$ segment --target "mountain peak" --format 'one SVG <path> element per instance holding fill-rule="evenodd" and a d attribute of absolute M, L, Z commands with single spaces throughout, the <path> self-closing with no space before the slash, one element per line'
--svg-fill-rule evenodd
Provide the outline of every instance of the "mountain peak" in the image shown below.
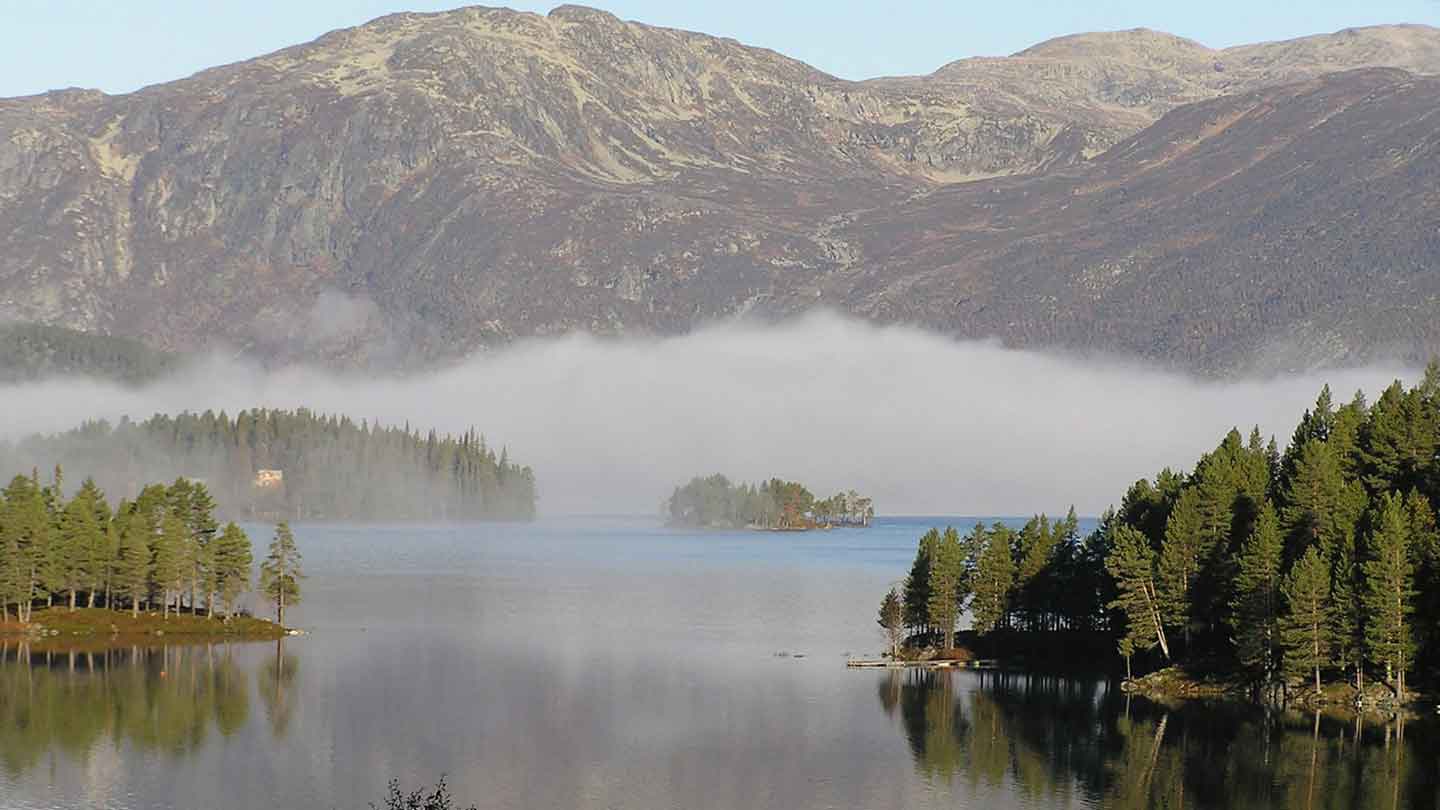
<path fill-rule="evenodd" d="M 1143 28 L 1136 28 L 1127 30 L 1092 32 L 1063 36 L 1044 41 L 1017 53 L 1015 57 L 1074 59 L 1104 59 L 1138 65 L 1172 65 L 1183 60 L 1209 58 L 1215 51 L 1195 41 L 1166 32 Z"/>

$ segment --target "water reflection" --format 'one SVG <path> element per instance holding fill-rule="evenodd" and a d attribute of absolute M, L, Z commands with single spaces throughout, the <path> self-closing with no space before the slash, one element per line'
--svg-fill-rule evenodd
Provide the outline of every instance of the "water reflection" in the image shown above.
<path fill-rule="evenodd" d="M 296 655 L 285 653 L 285 642 L 283 638 L 276 641 L 273 655 L 264 662 L 257 673 L 257 682 L 271 731 L 276 738 L 284 737 L 289 728 L 296 705 L 294 694 L 299 665 Z"/>
<path fill-rule="evenodd" d="M 928 779 L 1005 790 L 1033 806 L 1052 806 L 1074 801 L 1106 808 L 1188 807 L 1205 808 L 1428 808 L 1440 805 L 1440 773 L 1433 755 L 1434 721 L 1367 722 L 1362 718 L 1292 713 L 1268 713 L 1259 708 L 1186 704 L 1169 707 L 1125 696 L 1106 684 L 1008 673 L 954 673 L 943 671 L 891 671 L 880 677 L 877 692 L 883 711 L 900 722 L 918 773 Z"/>
<path fill-rule="evenodd" d="M 13 643 L 0 645 L 0 766 L 13 778 L 40 763 L 50 751 L 59 751 L 73 761 L 84 762 L 101 743 L 126 744 L 138 751 L 161 754 L 172 760 L 184 758 L 199 749 L 214 733 L 226 738 L 237 733 L 248 721 L 251 698 L 248 679 L 236 661 L 232 645 L 131 647 L 60 651 Z M 285 694 L 280 677 L 274 694 Z M 293 672 L 293 656 L 282 656 L 291 660 L 285 665 Z"/>

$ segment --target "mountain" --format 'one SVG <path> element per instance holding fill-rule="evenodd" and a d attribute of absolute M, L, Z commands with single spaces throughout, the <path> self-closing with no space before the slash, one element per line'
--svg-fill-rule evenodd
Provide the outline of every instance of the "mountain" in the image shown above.
<path fill-rule="evenodd" d="M 1360 29 L 1301 40 L 1214 51 L 1184 39 L 1144 30 L 1060 38 L 1006 58 L 961 60 L 926 76 L 844 82 L 784 56 L 724 39 L 625 22 L 603 12 L 568 5 L 543 16 L 487 8 L 390 16 L 263 57 L 117 97 L 76 89 L 0 101 L 0 318 L 139 337 L 162 351 L 223 344 L 267 359 L 389 365 L 431 363 L 524 337 L 581 329 L 604 333 L 675 333 L 735 312 L 783 315 L 820 305 L 970 336 L 995 335 L 1013 343 L 1136 352 L 1166 364 L 1222 372 L 1252 362 L 1257 340 L 1343 328 L 1343 311 L 1364 320 L 1379 292 L 1362 246 L 1382 225 L 1331 192 L 1339 179 L 1367 189 L 1387 159 L 1410 167 L 1430 152 L 1418 112 L 1435 85 L 1415 74 L 1440 72 L 1440 30 L 1415 26 Z M 1352 249 L 1313 255 L 1317 277 L 1339 279 L 1340 288 L 1320 293 L 1276 267 L 1301 216 L 1322 217 L 1304 225 Z M 1421 168 L 1385 174 L 1386 209 L 1409 199 L 1408 222 L 1433 222 L 1434 199 Z M 1276 150 L 1309 149 L 1277 188 L 1271 164 L 1244 153 L 1263 140 Z M 1433 259 L 1433 229 L 1395 233 L 1385 255 Z M 1317 359 L 1342 363 L 1377 349 L 1369 335 L 1344 335 Z M 1373 153 L 1375 130 L 1394 134 L 1395 155 Z M 1258 204 L 1289 189 L 1288 218 Z M 1285 323 L 1252 323 L 1259 305 Z M 1263 304 L 1298 287 L 1305 298 Z M 1230 116 L 1254 123 L 1256 129 L 1219 124 Z M 1314 107 L 1336 112 L 1334 121 L 1307 114 Z M 1379 106 L 1368 94 L 1408 99 Z"/>

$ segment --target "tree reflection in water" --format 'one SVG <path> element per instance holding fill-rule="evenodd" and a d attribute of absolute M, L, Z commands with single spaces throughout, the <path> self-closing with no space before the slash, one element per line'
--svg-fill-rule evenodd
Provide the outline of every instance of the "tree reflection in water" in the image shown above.
<path fill-rule="evenodd" d="M 178 759 L 194 752 L 214 732 L 227 737 L 236 733 L 248 722 L 250 695 L 248 680 L 235 661 L 229 645 L 104 648 L 39 652 L 28 644 L 0 644 L 0 766 L 15 777 L 37 764 L 49 751 L 58 751 L 77 761 L 85 761 L 97 743 L 107 740 Z"/>
<path fill-rule="evenodd" d="M 877 692 L 883 711 L 900 722 L 918 771 L 926 779 L 1003 790 L 1027 806 L 1058 806 L 1074 801 L 1107 808 L 1191 807 L 1196 808 L 1370 808 L 1392 810 L 1440 807 L 1440 773 L 1434 720 L 1382 721 L 1348 716 L 1274 712 L 1245 705 L 1186 703 L 1166 706 L 1125 695 L 1104 682 L 1000 672 L 891 671 L 879 677 Z"/>
<path fill-rule="evenodd" d="M 284 638 L 275 642 L 275 652 L 260 668 L 257 674 L 258 687 L 272 733 L 278 738 L 283 737 L 289 729 L 296 703 L 293 693 L 299 666 L 298 659 L 292 654 L 287 654 L 284 649 Z"/>

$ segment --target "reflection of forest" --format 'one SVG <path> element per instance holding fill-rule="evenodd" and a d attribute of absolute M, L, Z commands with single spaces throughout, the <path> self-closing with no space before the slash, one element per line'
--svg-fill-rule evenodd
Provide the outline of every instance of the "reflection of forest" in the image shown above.
<path fill-rule="evenodd" d="M 236 733 L 248 720 L 251 698 L 249 682 L 236 662 L 230 645 L 138 647 L 62 652 L 35 652 L 27 645 L 0 645 L 0 767 L 15 776 L 40 762 L 50 750 L 83 762 L 97 743 L 108 740 L 177 759 L 194 751 L 208 739 L 212 728 L 224 737 Z M 262 665 L 258 680 L 262 689 L 270 691 L 264 702 L 276 735 L 283 734 L 289 719 L 297 662 L 277 644 L 276 656 Z"/>
<path fill-rule="evenodd" d="M 1382 724 L 1305 714 L 1266 713 L 1262 708 L 1190 704 L 1168 708 L 1123 695 L 1101 683 L 1006 673 L 973 674 L 918 670 L 886 673 L 878 683 L 879 700 L 887 715 L 899 717 L 919 773 L 932 780 L 958 781 L 1011 791 L 1027 805 L 1060 806 L 1074 799 L 1114 808 L 1185 807 L 1208 808 L 1430 808 L 1440 803 L 1440 774 L 1436 766 L 1436 724 L 1432 721 Z"/>

